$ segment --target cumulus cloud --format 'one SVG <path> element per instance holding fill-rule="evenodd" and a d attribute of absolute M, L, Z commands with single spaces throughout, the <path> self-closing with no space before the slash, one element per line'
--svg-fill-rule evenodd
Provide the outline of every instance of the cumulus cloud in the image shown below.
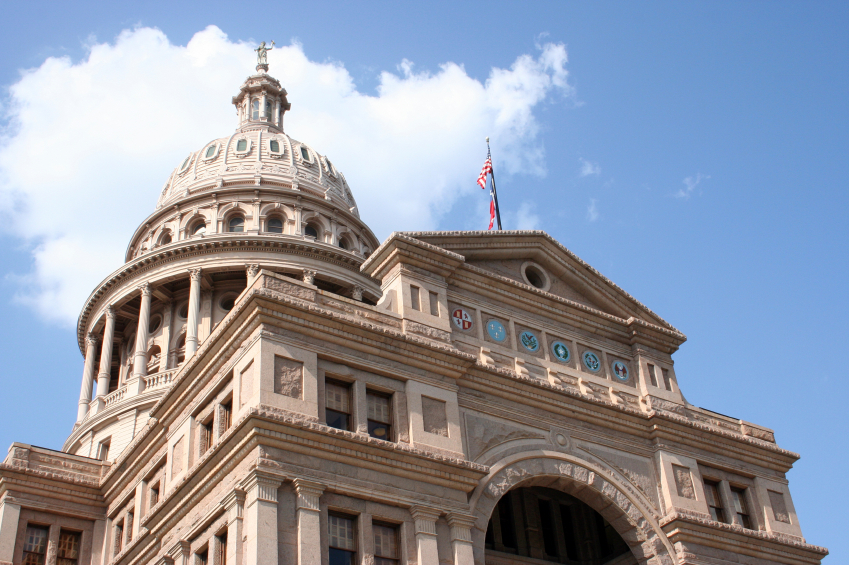
<path fill-rule="evenodd" d="M 688 199 L 696 190 L 699 185 L 702 181 L 710 178 L 710 175 L 703 175 L 698 173 L 694 176 L 687 177 L 682 181 L 686 188 L 684 188 L 675 193 L 675 197 L 678 198 Z"/>
<path fill-rule="evenodd" d="M 595 222 L 599 217 L 599 213 L 597 207 L 597 199 L 591 199 L 587 208 L 586 219 L 590 222 Z"/>
<path fill-rule="evenodd" d="M 22 283 L 19 296 L 46 317 L 73 324 L 85 297 L 108 273 L 119 267 L 132 232 L 154 208 L 157 196 L 174 167 L 190 152 L 235 130 L 236 116 L 229 100 L 255 65 L 254 45 L 229 39 L 219 28 L 212 26 L 195 34 L 186 46 L 173 45 L 161 31 L 149 28 L 125 30 L 111 43 L 92 42 L 83 61 L 49 57 L 40 67 L 23 72 L 19 81 L 10 87 L 0 145 L 0 212 L 10 236 L 22 238 L 33 255 L 33 271 L 15 274 Z M 543 101 L 574 96 L 567 79 L 567 54 L 563 44 L 545 43 L 533 54 L 520 54 L 508 69 L 493 68 L 484 83 L 469 76 L 460 64 L 449 62 L 432 71 L 419 70 L 403 59 L 396 72 L 380 72 L 376 95 L 360 92 L 343 63 L 311 61 L 297 42 L 269 52 L 270 71 L 288 89 L 292 110 L 286 114 L 285 131 L 328 155 L 347 177 L 362 216 L 381 240 L 394 230 L 432 229 L 460 196 L 475 190 L 485 136 L 490 136 L 504 174 L 545 175 L 545 156 L 534 111 Z"/>
<path fill-rule="evenodd" d="M 521 204 L 517 212 L 516 229 L 521 230 L 537 230 L 540 222 L 540 216 L 535 213 L 535 203 L 525 201 Z"/>
<path fill-rule="evenodd" d="M 581 177 L 593 176 L 597 176 L 601 174 L 601 169 L 599 165 L 595 163 L 579 158 L 581 165 L 580 173 L 579 173 Z"/>

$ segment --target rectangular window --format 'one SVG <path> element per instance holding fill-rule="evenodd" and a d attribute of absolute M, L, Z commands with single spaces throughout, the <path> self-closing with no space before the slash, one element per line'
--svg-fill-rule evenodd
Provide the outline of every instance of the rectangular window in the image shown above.
<path fill-rule="evenodd" d="M 746 504 L 745 488 L 731 487 L 732 504 L 742 526 L 747 529 L 751 529 L 751 522 L 747 502 Z"/>
<path fill-rule="evenodd" d="M 652 386 L 657 387 L 658 387 L 658 384 L 655 371 L 655 366 L 652 364 L 647 364 L 647 370 Z"/>
<path fill-rule="evenodd" d="M 666 390 L 671 391 L 673 390 L 671 379 L 669 375 L 669 371 L 666 369 L 662 368 L 662 375 L 664 383 Z"/>
<path fill-rule="evenodd" d="M 208 565 L 208 546 L 203 549 L 195 554 L 195 565 Z"/>
<path fill-rule="evenodd" d="M 26 530 L 23 554 L 22 565 L 44 565 L 45 561 L 49 528 L 45 526 L 28 526 Z"/>
<path fill-rule="evenodd" d="M 217 563 L 214 565 L 226 565 L 227 557 L 227 532 L 225 531 L 220 535 L 216 536 L 216 541 Z"/>
<path fill-rule="evenodd" d="M 77 565 L 79 559 L 81 535 L 79 532 L 72 532 L 61 529 L 59 539 L 57 555 L 57 565 Z"/>
<path fill-rule="evenodd" d="M 374 565 L 396 565 L 400 563 L 400 552 L 398 538 L 398 530 L 397 526 L 387 524 L 373 523 L 374 543 Z"/>
<path fill-rule="evenodd" d="M 220 418 L 219 433 L 222 434 L 231 427 L 232 423 L 232 397 L 220 405 Z"/>
<path fill-rule="evenodd" d="M 433 292 L 429 292 L 430 306 L 430 311 L 431 315 L 435 316 L 439 316 L 439 311 L 438 294 Z"/>
<path fill-rule="evenodd" d="M 160 492 L 160 481 L 158 481 L 150 487 L 149 502 L 149 508 L 151 508 L 157 504 L 159 500 Z"/>
<path fill-rule="evenodd" d="M 356 556 L 356 551 L 354 525 L 354 518 L 331 514 L 328 518 L 329 536 L 329 565 L 354 565 Z"/>
<path fill-rule="evenodd" d="M 198 429 L 199 453 L 201 455 L 212 448 L 213 438 L 213 416 L 211 413 L 208 417 L 206 422 L 200 422 Z"/>
<path fill-rule="evenodd" d="M 417 311 L 421 311 L 420 296 L 420 288 L 414 285 L 410 285 L 410 289 L 411 307 Z"/>
<path fill-rule="evenodd" d="M 123 545 L 124 528 L 124 524 L 123 520 L 115 524 L 114 535 L 113 554 L 117 555 L 121 552 Z"/>
<path fill-rule="evenodd" d="M 133 538 L 134 516 L 133 512 L 128 512 L 126 520 L 126 537 L 127 543 L 131 542 Z"/>
<path fill-rule="evenodd" d="M 97 455 L 97 459 L 104 461 L 108 461 L 110 442 L 111 444 L 111 438 L 99 442 L 98 446 Z"/>
<path fill-rule="evenodd" d="M 380 440 L 392 441 L 391 430 L 391 396 L 373 391 L 367 391 L 368 421 L 368 432 L 370 436 Z"/>
<path fill-rule="evenodd" d="M 719 493 L 719 486 L 717 482 L 705 479 L 704 484 L 706 498 L 710 513 L 713 520 L 724 523 L 726 522 Z"/>
<path fill-rule="evenodd" d="M 350 388 L 348 384 L 328 380 L 325 384 L 326 396 L 326 422 L 328 426 L 343 430 L 350 430 L 351 411 Z"/>

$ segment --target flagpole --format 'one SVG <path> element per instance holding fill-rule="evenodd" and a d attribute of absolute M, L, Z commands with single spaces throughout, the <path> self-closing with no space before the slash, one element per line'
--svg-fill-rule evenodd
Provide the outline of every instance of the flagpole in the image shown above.
<path fill-rule="evenodd" d="M 497 222 L 499 231 L 502 231 L 502 228 L 500 216 L 500 209 L 498 203 L 496 185 L 495 183 L 494 166 L 492 166 L 490 171 L 493 194 L 493 198 L 495 203 Z M 488 154 L 491 158 L 491 153 L 489 143 L 489 137 L 486 137 L 487 146 L 488 150 Z"/>

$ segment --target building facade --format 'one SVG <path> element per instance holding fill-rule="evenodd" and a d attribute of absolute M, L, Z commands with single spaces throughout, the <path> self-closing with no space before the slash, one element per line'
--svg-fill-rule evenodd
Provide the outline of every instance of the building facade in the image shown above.
<path fill-rule="evenodd" d="M 233 99 L 239 121 L 236 131 L 189 154 L 168 178 L 156 207 L 133 234 L 124 264 L 90 293 L 76 328 L 84 362 L 77 422 L 60 452 L 15 442 L 0 468 L 0 565 L 302 565 L 731 564 L 818 564 L 828 551 L 804 540 L 785 475 L 799 456 L 778 446 L 770 429 L 689 405 L 682 395 L 672 356 L 686 336 L 543 232 L 396 232 L 381 244 L 361 220 L 348 182 L 327 157 L 283 133 L 288 93 L 261 62 Z"/>

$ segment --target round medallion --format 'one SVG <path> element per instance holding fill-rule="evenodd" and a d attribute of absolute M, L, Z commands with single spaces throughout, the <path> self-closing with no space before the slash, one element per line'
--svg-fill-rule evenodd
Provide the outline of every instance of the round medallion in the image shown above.
<path fill-rule="evenodd" d="M 520 340 L 523 346 L 528 350 L 532 352 L 536 352 L 539 348 L 539 343 L 538 339 L 531 331 L 525 331 L 520 334 Z"/>
<path fill-rule="evenodd" d="M 598 372 L 601 366 L 601 362 L 596 354 L 590 351 L 586 351 L 582 356 L 583 362 L 586 368 L 592 372 Z"/>
<path fill-rule="evenodd" d="M 626 364 L 620 361 L 614 361 L 611 366 L 614 374 L 616 378 L 623 382 L 629 380 L 629 372 L 628 368 Z"/>
<path fill-rule="evenodd" d="M 492 319 L 487 322 L 486 327 L 488 333 L 491 338 L 497 342 L 503 342 L 507 336 L 506 331 L 504 327 L 499 321 Z"/>
<path fill-rule="evenodd" d="M 552 353 L 557 361 L 561 362 L 566 363 L 570 360 L 571 356 L 569 348 L 563 343 L 559 341 L 554 341 L 551 346 Z"/>
<path fill-rule="evenodd" d="M 452 319 L 455 325 L 460 329 L 466 331 L 471 329 L 473 325 L 472 317 L 467 311 L 462 308 L 458 308 L 453 311 L 452 315 Z"/>

